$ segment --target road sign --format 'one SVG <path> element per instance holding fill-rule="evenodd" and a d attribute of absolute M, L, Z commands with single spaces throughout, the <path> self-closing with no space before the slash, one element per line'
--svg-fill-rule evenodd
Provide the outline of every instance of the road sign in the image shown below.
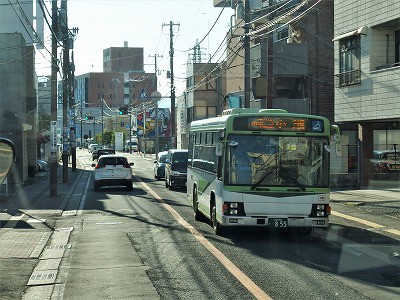
<path fill-rule="evenodd" d="M 69 127 L 71 128 L 75 128 L 76 127 L 75 120 L 73 119 L 69 119 Z"/>
<path fill-rule="evenodd" d="M 147 99 L 148 97 L 148 96 L 145 90 L 144 89 L 140 92 L 139 99 Z"/>

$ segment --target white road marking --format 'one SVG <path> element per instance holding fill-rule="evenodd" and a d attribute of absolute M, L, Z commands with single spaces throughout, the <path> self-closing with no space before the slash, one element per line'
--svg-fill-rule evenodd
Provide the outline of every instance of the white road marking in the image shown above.
<path fill-rule="evenodd" d="M 392 234 L 399 236 L 400 236 L 400 230 L 399 230 L 385 226 L 369 221 L 359 218 L 347 215 L 339 212 L 333 211 L 330 213 L 335 216 L 349 220 L 368 226 L 373 229 L 381 229 L 381 231 L 385 231 Z"/>

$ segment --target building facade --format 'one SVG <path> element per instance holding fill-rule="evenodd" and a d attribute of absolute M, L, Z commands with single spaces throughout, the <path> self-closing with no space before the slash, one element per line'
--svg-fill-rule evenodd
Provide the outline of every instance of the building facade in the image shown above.
<path fill-rule="evenodd" d="M 361 1 L 344 0 L 335 2 L 334 13 L 335 17 L 334 30 L 335 105 L 335 120 L 343 125 L 350 124 L 357 126 L 355 130 L 346 132 L 350 138 L 350 143 L 354 143 L 360 148 L 361 172 L 363 176 L 362 184 L 367 185 L 372 172 L 369 161 L 372 157 L 373 150 L 400 148 L 400 99 L 399 94 L 400 70 L 400 3 L 395 1 L 375 1 L 371 0 Z"/>
<path fill-rule="evenodd" d="M 78 143 L 83 142 L 84 136 L 92 138 L 106 130 L 125 132 L 127 137 L 132 130 L 132 134 L 136 134 L 137 128 L 137 118 L 138 112 L 149 106 L 154 106 L 154 102 L 151 98 L 152 93 L 157 90 L 157 75 L 154 73 L 146 73 L 143 69 L 143 48 L 129 48 L 126 42 L 124 47 L 113 47 L 103 50 L 103 72 L 95 72 L 87 73 L 75 76 L 75 95 L 77 127 L 77 139 Z M 119 111 L 125 111 L 122 116 Z"/>
<path fill-rule="evenodd" d="M 179 148 L 187 148 L 190 125 L 192 121 L 208 118 L 215 117 L 221 114 L 226 105 L 225 97 L 226 93 L 226 76 L 225 63 L 188 63 L 186 71 L 186 90 L 182 96 L 178 97 L 176 105 L 177 142 Z"/>
<path fill-rule="evenodd" d="M 250 8 L 250 23 L 249 36 L 250 66 L 251 90 L 249 107 L 256 108 L 282 108 L 295 113 L 303 113 L 321 115 L 333 121 L 334 117 L 333 108 L 333 47 L 331 39 L 333 38 L 333 1 L 311 1 L 294 0 L 290 1 L 259 1 L 258 6 Z M 236 7 L 235 27 L 227 34 L 227 93 L 229 105 L 233 107 L 244 107 L 244 94 L 245 76 L 244 72 L 245 58 L 245 46 L 242 39 L 244 32 L 243 25 L 244 19 Z M 222 5 L 224 1 L 214 1 L 214 5 Z M 301 14 L 308 12 L 301 18 L 297 19 Z"/>
<path fill-rule="evenodd" d="M 143 48 L 128 47 L 128 42 L 124 42 L 124 47 L 111 47 L 103 50 L 103 72 L 119 72 L 144 71 L 144 52 Z"/>
<path fill-rule="evenodd" d="M 35 70 L 33 69 L 34 63 L 35 51 L 33 46 L 27 46 L 22 34 L 18 33 L 0 33 L 0 44 L 9 46 L 0 50 L 0 59 L 3 63 L 0 64 L 0 136 L 9 139 L 15 143 L 17 154 L 16 152 L 17 159 L 8 178 L 9 183 L 22 184 L 26 181 L 29 175 L 34 175 L 36 166 L 37 152 L 37 82 Z"/>

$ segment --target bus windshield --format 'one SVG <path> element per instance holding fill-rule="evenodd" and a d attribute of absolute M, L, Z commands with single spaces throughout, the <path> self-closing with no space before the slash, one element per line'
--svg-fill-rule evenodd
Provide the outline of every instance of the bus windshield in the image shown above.
<path fill-rule="evenodd" d="M 306 187 L 329 187 L 329 153 L 325 148 L 328 144 L 328 137 L 301 137 L 254 135 L 243 135 L 233 134 L 228 137 L 224 180 L 226 185 L 250 185 L 252 190 L 259 187 L 274 186 L 294 187 L 304 191 Z"/>

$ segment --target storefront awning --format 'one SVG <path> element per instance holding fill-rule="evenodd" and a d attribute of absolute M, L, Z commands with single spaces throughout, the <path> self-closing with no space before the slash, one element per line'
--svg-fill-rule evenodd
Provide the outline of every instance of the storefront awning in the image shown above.
<path fill-rule="evenodd" d="M 40 144 L 49 142 L 47 140 L 41 133 L 37 132 L 37 143 Z"/>

